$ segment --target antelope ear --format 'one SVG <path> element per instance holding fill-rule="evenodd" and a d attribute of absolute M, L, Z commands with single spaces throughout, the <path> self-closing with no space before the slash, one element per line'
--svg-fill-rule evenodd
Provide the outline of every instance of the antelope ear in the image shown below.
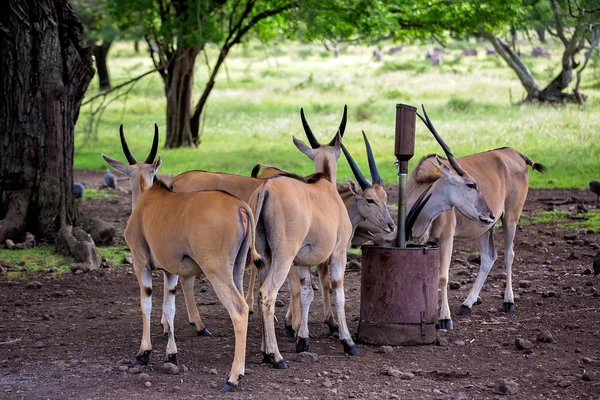
<path fill-rule="evenodd" d="M 346 179 L 347 185 L 349 189 L 352 193 L 354 195 L 357 197 L 361 198 L 362 196 L 362 190 L 358 184 L 349 178 L 347 177 L 344 179 Z"/>
<path fill-rule="evenodd" d="M 335 154 L 336 155 L 336 159 L 340 159 L 339 158 L 341 154 L 341 144 L 342 138 L 339 128 L 334 139 L 333 145 Z"/>
<path fill-rule="evenodd" d="M 436 155 L 435 157 L 437 162 L 437 166 L 436 166 L 434 171 L 435 173 L 440 175 L 447 176 L 452 175 L 454 172 Z M 435 167 L 435 162 L 434 165 Z"/>
<path fill-rule="evenodd" d="M 162 164 L 162 160 L 160 154 L 154 162 L 153 162 L 152 166 L 155 172 L 156 173 L 161 165 Z"/>
<path fill-rule="evenodd" d="M 293 140 L 294 144 L 298 149 L 298 150 L 304 154 L 312 160 L 314 160 L 315 155 L 316 155 L 314 150 L 305 144 L 305 143 L 293 136 Z"/>
<path fill-rule="evenodd" d="M 132 169 L 131 166 L 127 165 L 112 158 L 102 153 L 102 156 L 107 163 L 114 169 L 119 172 L 123 173 L 129 176 L 131 176 Z"/>

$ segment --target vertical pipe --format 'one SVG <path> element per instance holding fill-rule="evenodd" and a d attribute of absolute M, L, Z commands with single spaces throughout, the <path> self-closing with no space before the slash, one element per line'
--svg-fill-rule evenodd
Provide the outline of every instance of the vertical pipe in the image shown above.
<path fill-rule="evenodd" d="M 395 148 L 394 152 L 397 158 L 398 166 L 399 187 L 398 216 L 396 247 L 402 248 L 406 247 L 405 225 L 406 213 L 407 177 L 408 173 L 408 162 L 414 154 L 416 108 L 405 104 L 396 104 Z"/>
<path fill-rule="evenodd" d="M 405 226 L 406 214 L 406 200 L 407 178 L 407 173 L 399 173 L 399 189 L 398 212 L 398 216 L 397 229 L 398 229 L 396 241 L 396 247 L 402 248 L 406 248 Z"/>

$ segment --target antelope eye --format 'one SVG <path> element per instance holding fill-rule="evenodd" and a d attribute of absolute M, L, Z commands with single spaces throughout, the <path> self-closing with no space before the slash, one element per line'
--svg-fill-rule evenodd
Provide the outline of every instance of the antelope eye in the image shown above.
<path fill-rule="evenodd" d="M 367 203 L 372 204 L 376 203 L 374 201 L 374 200 L 368 198 L 366 199 Z"/>
<path fill-rule="evenodd" d="M 476 184 L 474 183 L 469 183 L 468 182 L 467 187 L 471 189 L 476 189 Z"/>

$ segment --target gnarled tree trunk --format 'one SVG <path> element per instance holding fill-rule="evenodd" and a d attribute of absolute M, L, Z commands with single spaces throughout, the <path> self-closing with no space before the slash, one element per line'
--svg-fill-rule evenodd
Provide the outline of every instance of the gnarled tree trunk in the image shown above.
<path fill-rule="evenodd" d="M 0 244 L 7 238 L 20 239 L 27 230 L 40 237 L 53 238 L 60 227 L 72 224 L 77 214 L 77 206 L 73 194 L 73 178 L 72 174 L 74 130 L 81 101 L 93 75 L 91 51 L 82 44 L 81 36 L 82 28 L 81 23 L 66 0 L 4 0 L 0 7 L 0 111 Z"/>
<path fill-rule="evenodd" d="M 191 108 L 193 81 L 194 65 L 196 57 L 200 50 L 199 48 L 182 48 L 176 50 L 172 56 L 165 79 L 165 92 L 167 100 L 167 111 L 166 115 L 167 125 L 167 137 L 165 147 L 170 148 L 176 148 L 184 146 L 196 146 L 197 143 L 194 141 L 191 128 Z"/>

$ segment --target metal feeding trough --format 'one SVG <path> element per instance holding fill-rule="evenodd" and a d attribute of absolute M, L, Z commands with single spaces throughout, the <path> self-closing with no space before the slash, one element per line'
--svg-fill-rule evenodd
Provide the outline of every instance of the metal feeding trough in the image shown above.
<path fill-rule="evenodd" d="M 435 323 L 437 319 L 439 251 L 439 247 L 406 247 L 405 227 L 406 211 L 406 195 L 408 168 L 408 162 L 414 155 L 416 107 L 397 103 L 396 111 L 395 152 L 398 162 L 399 187 L 398 226 L 395 247 L 363 246 L 362 250 L 360 318 L 357 337 L 360 342 L 377 345 L 409 345 L 430 344 L 434 342 L 436 337 Z"/>

